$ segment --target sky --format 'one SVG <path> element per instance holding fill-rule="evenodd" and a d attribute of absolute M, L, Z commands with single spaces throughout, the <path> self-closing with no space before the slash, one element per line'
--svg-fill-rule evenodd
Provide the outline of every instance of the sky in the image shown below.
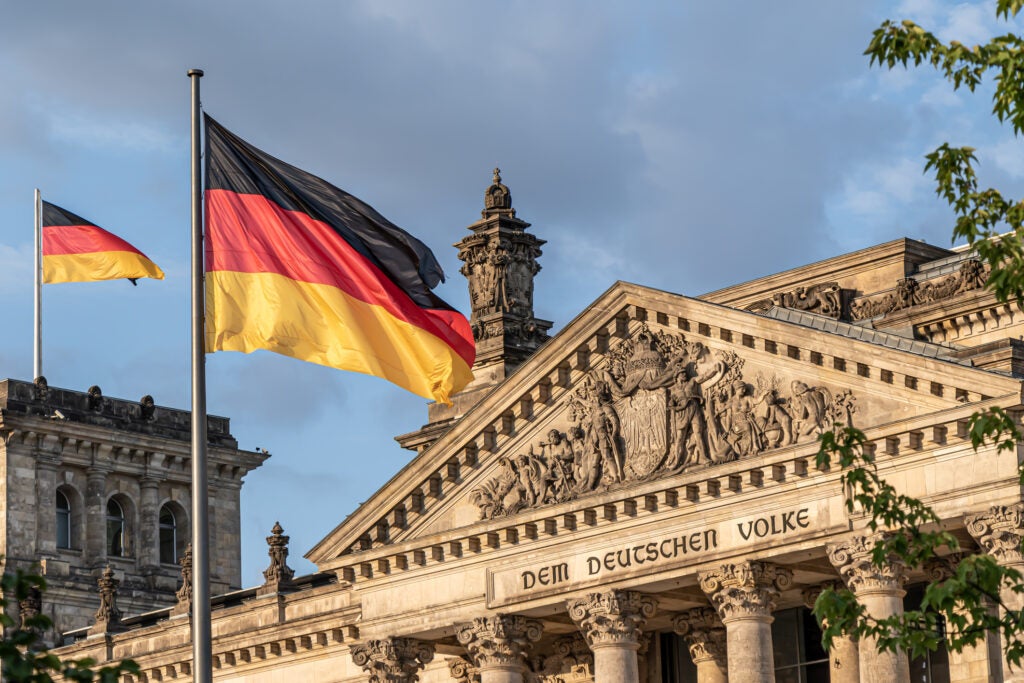
<path fill-rule="evenodd" d="M 189 68 L 202 68 L 203 109 L 245 140 L 358 196 L 431 246 L 449 277 L 437 293 L 468 315 L 468 292 L 453 245 L 479 217 L 493 167 L 499 166 L 518 213 L 546 243 L 536 284 L 536 314 L 560 328 L 618 279 L 692 296 L 902 236 L 949 247 L 953 218 L 923 171 L 923 155 L 943 142 L 977 147 L 982 180 L 1017 198 L 1024 194 L 1022 143 L 991 118 L 991 88 L 958 94 L 930 69 L 872 69 L 862 51 L 881 20 L 911 18 L 945 38 L 973 44 L 1018 27 L 995 20 L 994 2 L 790 0 L 786 2 L 461 0 L 245 0 L 141 2 L 37 0 L 0 5 L 0 292 L 0 376 L 28 380 L 32 373 L 32 192 L 118 234 L 142 249 L 167 272 L 167 280 L 47 285 L 44 292 L 44 372 L 51 385 L 80 390 L 99 384 L 105 395 L 133 400 L 150 393 L 160 405 L 189 409 Z M 208 411 L 228 418 L 241 448 L 267 448 L 274 456 L 247 478 L 242 492 L 243 585 L 258 585 L 267 562 L 265 537 L 278 519 L 291 539 L 290 564 L 301 574 L 315 569 L 301 556 L 412 458 L 392 440 L 426 422 L 426 401 L 378 379 L 259 353 L 208 356 Z"/>

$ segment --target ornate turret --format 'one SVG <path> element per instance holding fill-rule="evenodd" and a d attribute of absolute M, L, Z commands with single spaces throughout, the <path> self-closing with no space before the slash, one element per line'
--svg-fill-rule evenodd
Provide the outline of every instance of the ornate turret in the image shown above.
<path fill-rule="evenodd" d="M 537 261 L 545 241 L 526 231 L 530 224 L 516 217 L 508 187 L 501 182 L 500 169 L 495 168 L 492 183 L 485 193 L 481 219 L 468 227 L 472 234 L 454 245 L 459 249 L 458 257 L 465 263 L 459 271 L 468 279 L 471 307 L 470 321 L 476 344 L 476 359 L 473 369 L 475 380 L 453 398 L 454 405 L 430 404 L 429 423 L 416 432 L 395 437 L 403 447 L 420 450 L 428 446 L 488 391 L 502 381 L 547 340 L 552 322 L 535 318 L 533 307 L 534 278 L 541 268 Z"/>
<path fill-rule="evenodd" d="M 547 340 L 551 322 L 535 318 L 533 308 L 534 278 L 541 268 L 536 259 L 542 254 L 540 247 L 546 242 L 525 231 L 531 225 L 517 218 L 509 190 L 501 181 L 500 169 L 495 168 L 492 186 L 487 189 L 482 219 L 468 227 L 473 233 L 455 245 L 459 250 L 458 258 L 464 262 L 461 272 L 468 280 L 472 307 L 471 324 L 477 344 L 477 358 L 473 369 L 478 378 L 470 388 L 481 383 L 493 384 L 502 380 Z"/>

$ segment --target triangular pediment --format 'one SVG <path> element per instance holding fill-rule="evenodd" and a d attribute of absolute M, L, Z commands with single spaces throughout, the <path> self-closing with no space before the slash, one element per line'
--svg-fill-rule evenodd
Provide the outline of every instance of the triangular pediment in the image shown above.
<path fill-rule="evenodd" d="M 323 569 L 333 568 L 341 557 L 527 513 L 546 506 L 571 504 L 613 490 L 815 443 L 818 433 L 841 421 L 869 431 L 995 397 L 1021 394 L 1021 381 L 944 359 L 943 348 L 805 315 L 763 315 L 625 283 L 618 282 L 409 464 L 306 556 Z"/>

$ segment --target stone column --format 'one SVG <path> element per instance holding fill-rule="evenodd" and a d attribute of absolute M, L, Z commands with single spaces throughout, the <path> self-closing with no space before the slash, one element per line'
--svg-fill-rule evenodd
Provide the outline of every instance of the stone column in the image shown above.
<path fill-rule="evenodd" d="M 497 615 L 492 617 L 479 617 L 470 622 L 456 625 L 456 638 L 466 647 L 471 659 L 476 665 L 480 678 L 480 683 L 523 683 L 527 655 L 533 644 L 540 639 L 544 628 L 540 622 L 517 615 Z"/>
<path fill-rule="evenodd" d="M 905 566 L 898 558 L 890 557 L 884 567 L 878 567 L 872 563 L 872 553 L 876 542 L 882 536 L 857 536 L 844 543 L 829 544 L 826 548 L 829 560 L 839 572 L 847 586 L 864 607 L 868 615 L 876 619 L 882 619 L 903 613 Z M 879 650 L 874 639 L 865 639 L 859 643 L 858 653 L 860 674 L 862 683 L 910 683 L 909 661 L 905 652 L 883 652 Z"/>
<path fill-rule="evenodd" d="M 654 598 L 635 591 L 611 590 L 603 593 L 591 593 L 584 597 L 567 601 L 568 614 L 578 626 L 594 654 L 594 671 L 596 683 L 639 683 L 638 651 L 642 634 L 642 625 L 655 613 L 657 603 Z"/>
<path fill-rule="evenodd" d="M 369 683 L 415 683 L 418 679 L 418 673 L 434 658 L 434 644 L 409 638 L 390 637 L 382 640 L 371 640 L 364 644 L 354 646 L 351 650 L 352 661 L 367 672 Z"/>
<path fill-rule="evenodd" d="M 139 520 L 140 519 L 139 541 L 135 549 L 144 573 L 151 573 L 157 571 L 160 565 L 159 520 L 159 480 L 150 476 L 144 476 L 139 480 L 140 490 Z"/>
<path fill-rule="evenodd" d="M 93 568 L 105 565 L 106 561 L 106 481 L 109 470 L 101 467 L 90 467 L 87 471 L 87 480 L 85 500 L 86 532 L 84 541 L 86 566 Z"/>
<path fill-rule="evenodd" d="M 829 660 L 830 683 L 860 683 L 858 643 L 856 639 L 844 634 L 833 639 L 832 645 L 828 652 Z M 827 583 L 805 589 L 802 593 L 806 607 L 813 609 L 815 603 L 823 590 L 827 588 L 837 590 L 843 587 L 840 582 L 827 582 Z"/>
<path fill-rule="evenodd" d="M 672 621 L 675 632 L 686 640 L 691 658 L 697 669 L 697 683 L 727 683 L 727 640 L 725 626 L 713 608 L 704 607 L 691 610 L 678 615 Z"/>
<path fill-rule="evenodd" d="M 56 508 L 57 482 L 57 470 L 59 463 L 59 458 L 41 452 L 36 455 L 36 523 L 37 527 L 36 542 L 36 551 L 39 558 L 48 557 L 56 557 Z"/>
<path fill-rule="evenodd" d="M 1024 502 L 1006 506 L 993 506 L 985 513 L 969 515 L 964 518 L 967 529 L 986 553 L 993 556 L 999 564 L 1024 572 L 1024 556 L 1021 549 L 1021 544 L 1024 539 Z M 1000 593 L 1000 599 L 1006 608 L 1016 611 L 1024 610 L 1024 595 L 1018 594 L 1004 587 Z M 1002 665 L 1004 683 L 1018 683 L 1024 681 L 1024 668 L 1018 667 L 1012 668 L 1004 659 Z"/>
<path fill-rule="evenodd" d="M 700 586 L 712 603 L 726 627 L 729 683 L 775 683 L 771 630 L 772 614 L 778 593 L 792 585 L 792 574 L 790 570 L 768 563 L 753 561 L 722 565 L 717 569 L 699 573 Z"/>
<path fill-rule="evenodd" d="M 999 675 L 992 669 L 999 670 L 998 660 L 991 661 L 989 655 L 989 641 L 992 641 L 992 649 L 998 649 L 998 634 L 987 632 L 984 639 L 972 646 L 963 648 L 961 652 L 948 651 L 949 671 L 950 680 L 965 683 L 987 682 L 995 679 Z M 940 558 L 934 558 L 926 563 L 923 568 L 929 581 L 934 582 L 942 582 L 954 575 L 962 555 L 960 553 Z"/>

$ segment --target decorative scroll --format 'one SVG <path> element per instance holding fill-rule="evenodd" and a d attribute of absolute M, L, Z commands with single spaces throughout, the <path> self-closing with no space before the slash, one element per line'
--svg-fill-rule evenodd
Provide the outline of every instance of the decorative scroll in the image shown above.
<path fill-rule="evenodd" d="M 369 683 L 416 683 L 419 679 L 418 672 L 433 659 L 435 653 L 434 644 L 409 638 L 392 637 L 381 640 L 371 640 L 364 644 L 354 646 L 351 651 L 353 662 L 367 672 Z"/>
<path fill-rule="evenodd" d="M 859 535 L 846 542 L 826 545 L 826 553 L 831 563 L 839 572 L 849 589 L 855 594 L 867 591 L 881 591 L 902 594 L 902 587 L 907 580 L 905 564 L 895 555 L 890 555 L 882 567 L 873 563 L 873 550 L 880 536 L 872 535 Z"/>
<path fill-rule="evenodd" d="M 986 513 L 968 515 L 965 519 L 966 528 L 986 552 L 996 558 L 1000 564 L 1014 566 L 1024 565 L 1024 553 L 1022 553 L 1022 540 L 1024 540 L 1024 504 L 1018 503 L 1011 505 L 992 506 Z"/>
<path fill-rule="evenodd" d="M 582 598 L 567 600 L 567 609 L 570 617 L 576 623 L 590 647 L 612 644 L 639 644 L 643 625 L 656 613 L 657 601 L 652 597 L 635 591 L 617 590 L 611 590 L 601 593 L 591 593 Z"/>
<path fill-rule="evenodd" d="M 541 622 L 517 615 L 497 615 L 492 617 L 479 617 L 470 622 L 456 625 L 456 636 L 459 642 L 466 647 L 472 662 L 480 669 L 511 666 L 526 668 L 526 658 L 533 644 L 539 640 L 544 630 Z"/>
<path fill-rule="evenodd" d="M 851 318 L 856 321 L 880 316 L 916 305 L 930 303 L 949 298 L 961 293 L 982 288 L 987 281 L 990 270 L 977 259 L 970 259 L 963 262 L 958 272 L 945 277 L 922 281 L 909 278 L 898 280 L 896 289 L 891 292 L 870 298 L 862 298 L 853 302 L 850 309 Z"/>
<path fill-rule="evenodd" d="M 769 563 L 753 561 L 747 561 L 738 563 L 722 565 L 717 569 L 698 573 L 701 588 L 711 601 L 724 623 L 733 619 L 747 617 L 770 617 L 775 608 L 775 601 L 780 591 L 786 590 L 792 583 L 792 571 Z"/>
<path fill-rule="evenodd" d="M 567 427 L 549 430 L 545 438 L 528 445 L 523 452 L 500 458 L 497 474 L 470 494 L 485 520 L 515 513 L 523 509 L 571 500 L 583 494 L 631 482 L 670 475 L 689 469 L 720 464 L 813 438 L 836 423 L 850 424 L 855 402 L 850 390 L 835 394 L 824 386 L 811 386 L 798 380 L 785 387 L 777 376 L 756 375 L 751 382 L 743 375 L 744 360 L 731 351 L 711 351 L 700 342 L 688 342 L 684 336 L 651 332 L 645 325 L 636 336 L 610 351 L 608 366 L 594 370 L 572 391 L 567 404 Z"/>

